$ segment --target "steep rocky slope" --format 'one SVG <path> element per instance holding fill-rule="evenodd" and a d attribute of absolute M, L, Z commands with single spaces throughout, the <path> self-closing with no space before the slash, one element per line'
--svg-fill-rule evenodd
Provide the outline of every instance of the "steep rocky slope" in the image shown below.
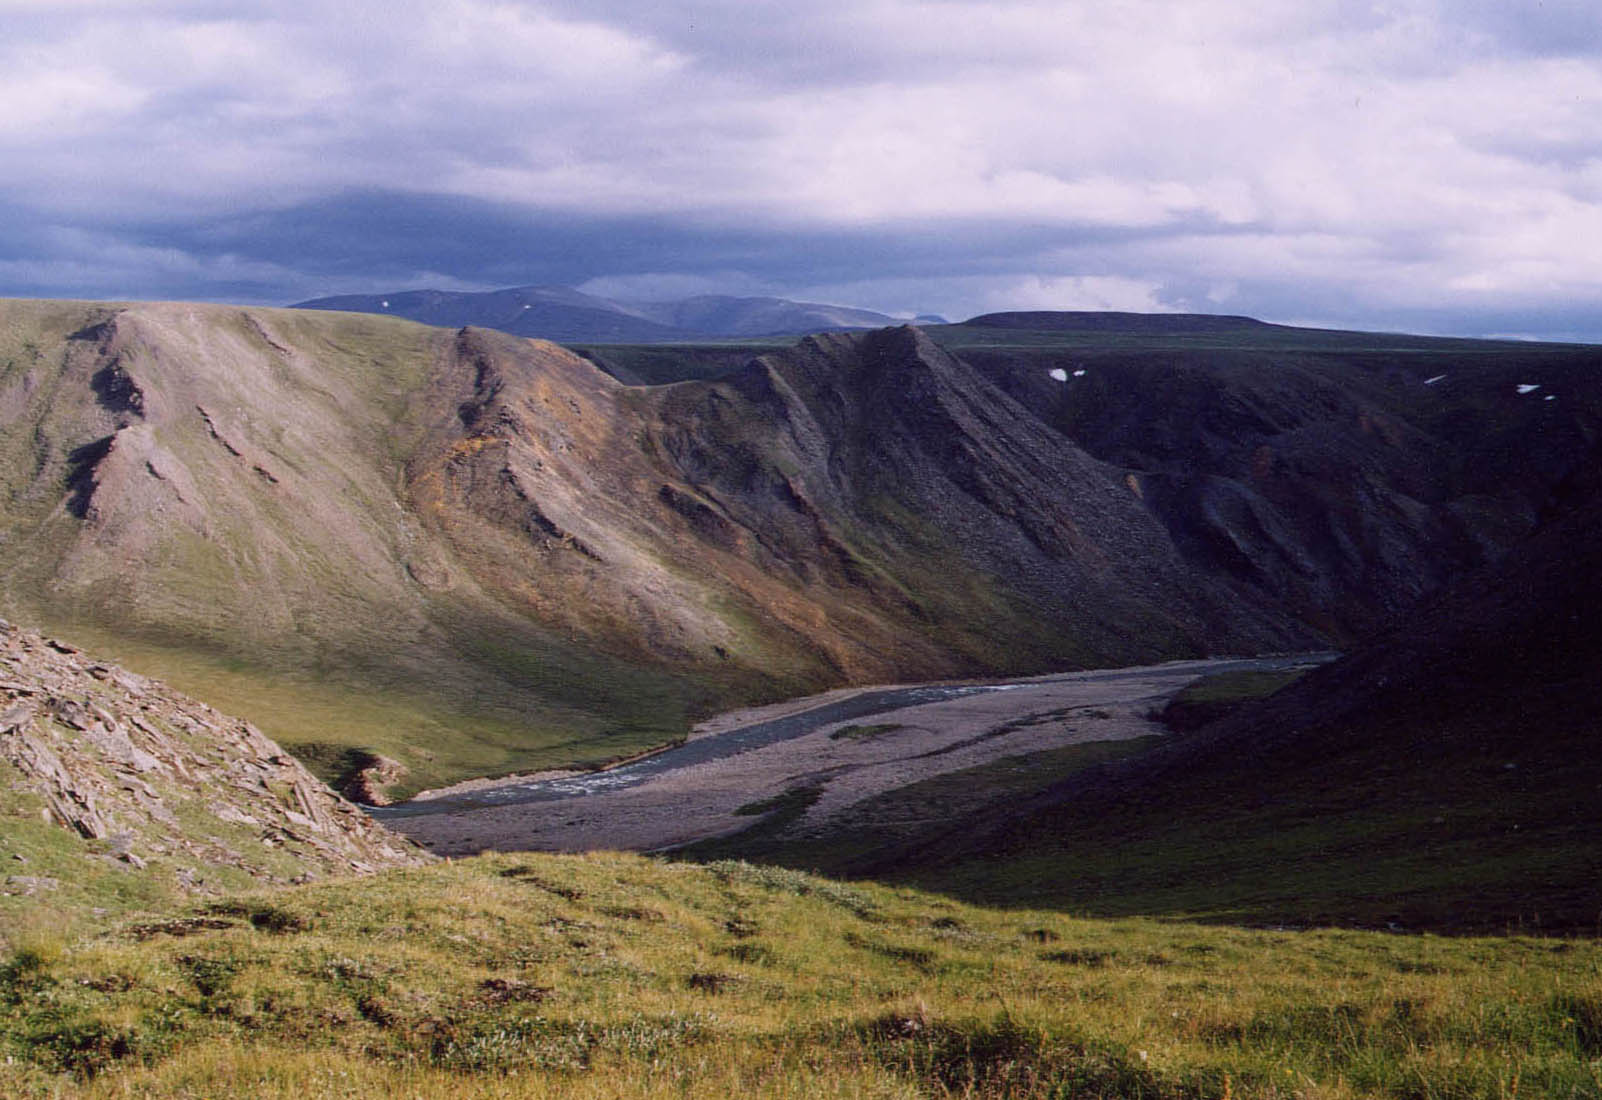
<path fill-rule="evenodd" d="M 1228 601 L 1212 579 L 1187 567 L 1117 470 L 1064 443 L 961 360 L 944 352 L 914 328 L 856 336 L 812 336 L 793 350 L 767 355 L 720 383 L 659 390 L 661 447 L 702 500 L 675 503 L 713 533 L 725 522 L 756 537 L 742 551 L 767 572 L 797 567 L 809 592 L 838 590 L 844 600 L 891 623 L 895 637 L 926 639 L 966 657 L 967 667 L 947 662 L 950 671 L 1041 666 L 1054 660 L 1105 663 L 1212 650 L 1287 647 L 1311 641 L 1313 633 L 1271 607 Z"/>
<path fill-rule="evenodd" d="M 7 304 L 0 376 L 0 444 L 8 458 L 0 502 L 0 584 L 11 612 L 107 644 L 236 709 L 247 709 L 332 776 L 380 752 L 411 769 L 406 784 L 630 752 L 673 736 L 698 710 L 851 680 L 950 675 L 1296 644 L 1310 633 L 1270 607 L 1224 604 L 1206 578 L 1187 571 L 1114 471 L 1065 446 L 1001 393 L 911 330 L 813 340 L 722 382 L 629 390 L 562 348 L 480 330 L 443 331 L 361 316 L 190 305 Z"/>
<path fill-rule="evenodd" d="M 1129 481 L 1192 567 L 1262 595 L 1338 640 L 1360 637 L 1465 571 L 1495 561 L 1531 531 L 1559 483 L 1577 469 L 1602 433 L 1602 350 L 1372 336 L 1366 347 L 1353 334 L 1298 332 L 1244 321 L 1232 331 L 1219 325 L 1143 347 L 963 348 L 962 356 L 1079 448 L 1129 472 Z"/>
<path fill-rule="evenodd" d="M 1202 650 L 1294 644 L 1312 635 L 1272 609 L 1226 606 L 1205 577 L 1188 572 L 1115 472 L 1067 447 L 966 367 L 908 328 L 855 337 L 814 337 L 717 382 L 644 390 L 624 388 L 575 356 L 472 329 L 458 334 L 431 408 L 442 409 L 407 468 L 414 512 L 478 578 L 563 633 L 723 677 L 760 669 L 784 670 L 793 684 L 950 675 L 1069 662 L 1105 662 Z"/>
<path fill-rule="evenodd" d="M 154 903 L 169 894 L 214 894 L 223 889 L 412 865 L 427 860 L 423 853 L 336 795 L 254 726 L 127 670 L 95 660 L 74 647 L 0 622 L 0 840 L 7 862 L 3 899 L 32 897 L 46 905 Z M 15 913 L 17 904 L 0 898 L 0 917 Z"/>

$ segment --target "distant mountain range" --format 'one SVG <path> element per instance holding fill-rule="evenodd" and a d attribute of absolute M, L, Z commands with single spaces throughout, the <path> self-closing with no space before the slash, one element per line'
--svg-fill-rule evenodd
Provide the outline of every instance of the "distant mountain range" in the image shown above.
<path fill-rule="evenodd" d="M 900 323 L 894 318 L 867 310 L 767 297 L 699 296 L 670 301 L 634 302 L 606 298 L 559 286 L 529 286 L 478 293 L 425 290 L 327 297 L 298 303 L 292 308 L 347 311 L 388 315 L 444 327 L 480 326 L 518 335 L 564 342 L 656 343 L 712 338 L 777 336 L 841 330 L 873 329 Z M 944 323 L 940 317 L 923 316 L 919 323 Z"/>

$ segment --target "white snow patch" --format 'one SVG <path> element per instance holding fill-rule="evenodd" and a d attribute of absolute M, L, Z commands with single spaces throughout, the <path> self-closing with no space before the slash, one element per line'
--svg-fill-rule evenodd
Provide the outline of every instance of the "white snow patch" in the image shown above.
<path fill-rule="evenodd" d="M 1423 384 L 1426 385 L 1434 385 L 1448 378 L 1446 374 L 1441 374 L 1425 380 Z"/>
<path fill-rule="evenodd" d="M 1086 370 L 1082 368 L 1074 371 L 1073 374 L 1074 377 L 1081 377 L 1086 374 Z"/>
<path fill-rule="evenodd" d="M 1545 401 L 1552 401 L 1556 400 L 1556 395 L 1546 395 L 1544 398 Z"/>
<path fill-rule="evenodd" d="M 389 308 L 391 303 L 387 300 L 381 300 L 381 308 Z"/>
<path fill-rule="evenodd" d="M 1521 395 L 1526 395 L 1540 389 L 1540 384 L 1532 384 L 1526 383 L 1517 385 L 1517 393 Z"/>
<path fill-rule="evenodd" d="M 1061 368 L 1055 368 L 1048 371 L 1049 376 L 1053 379 L 1059 382 L 1066 382 L 1068 378 L 1067 372 Z"/>

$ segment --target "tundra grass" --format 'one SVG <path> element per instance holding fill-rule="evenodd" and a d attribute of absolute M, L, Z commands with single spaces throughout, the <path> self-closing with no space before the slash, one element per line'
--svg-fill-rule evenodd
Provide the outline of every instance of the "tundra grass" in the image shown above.
<path fill-rule="evenodd" d="M 485 857 L 408 871 L 229 898 L 159 918 L 112 926 L 76 943 L 38 933 L 11 943 L 0 967 L 0 1092 L 8 1096 L 654 1097 L 659 1096 L 858 1097 L 1581 1097 L 1602 1095 L 1602 944 L 1574 940 L 1434 938 L 1349 931 L 1271 932 L 1147 920 L 1082 920 L 1059 913 L 981 909 L 915 890 L 839 882 L 731 861 L 696 867 L 618 855 Z"/>

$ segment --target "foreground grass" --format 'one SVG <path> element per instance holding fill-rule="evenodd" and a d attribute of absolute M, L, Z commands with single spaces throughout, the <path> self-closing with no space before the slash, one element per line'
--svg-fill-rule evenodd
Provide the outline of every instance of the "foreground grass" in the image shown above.
<path fill-rule="evenodd" d="M 14 940 L 0 976 L 0 1093 L 9 1096 L 817 1096 L 1478 1097 L 1602 1095 L 1602 947 L 1592 941 L 1402 937 L 1351 931 L 1276 932 L 975 908 L 916 891 L 852 885 L 735 862 L 696 866 L 595 854 L 587 857 L 488 857 L 368 879 L 333 882 L 229 901 L 179 918 L 140 920 L 70 946 L 39 932 Z"/>

